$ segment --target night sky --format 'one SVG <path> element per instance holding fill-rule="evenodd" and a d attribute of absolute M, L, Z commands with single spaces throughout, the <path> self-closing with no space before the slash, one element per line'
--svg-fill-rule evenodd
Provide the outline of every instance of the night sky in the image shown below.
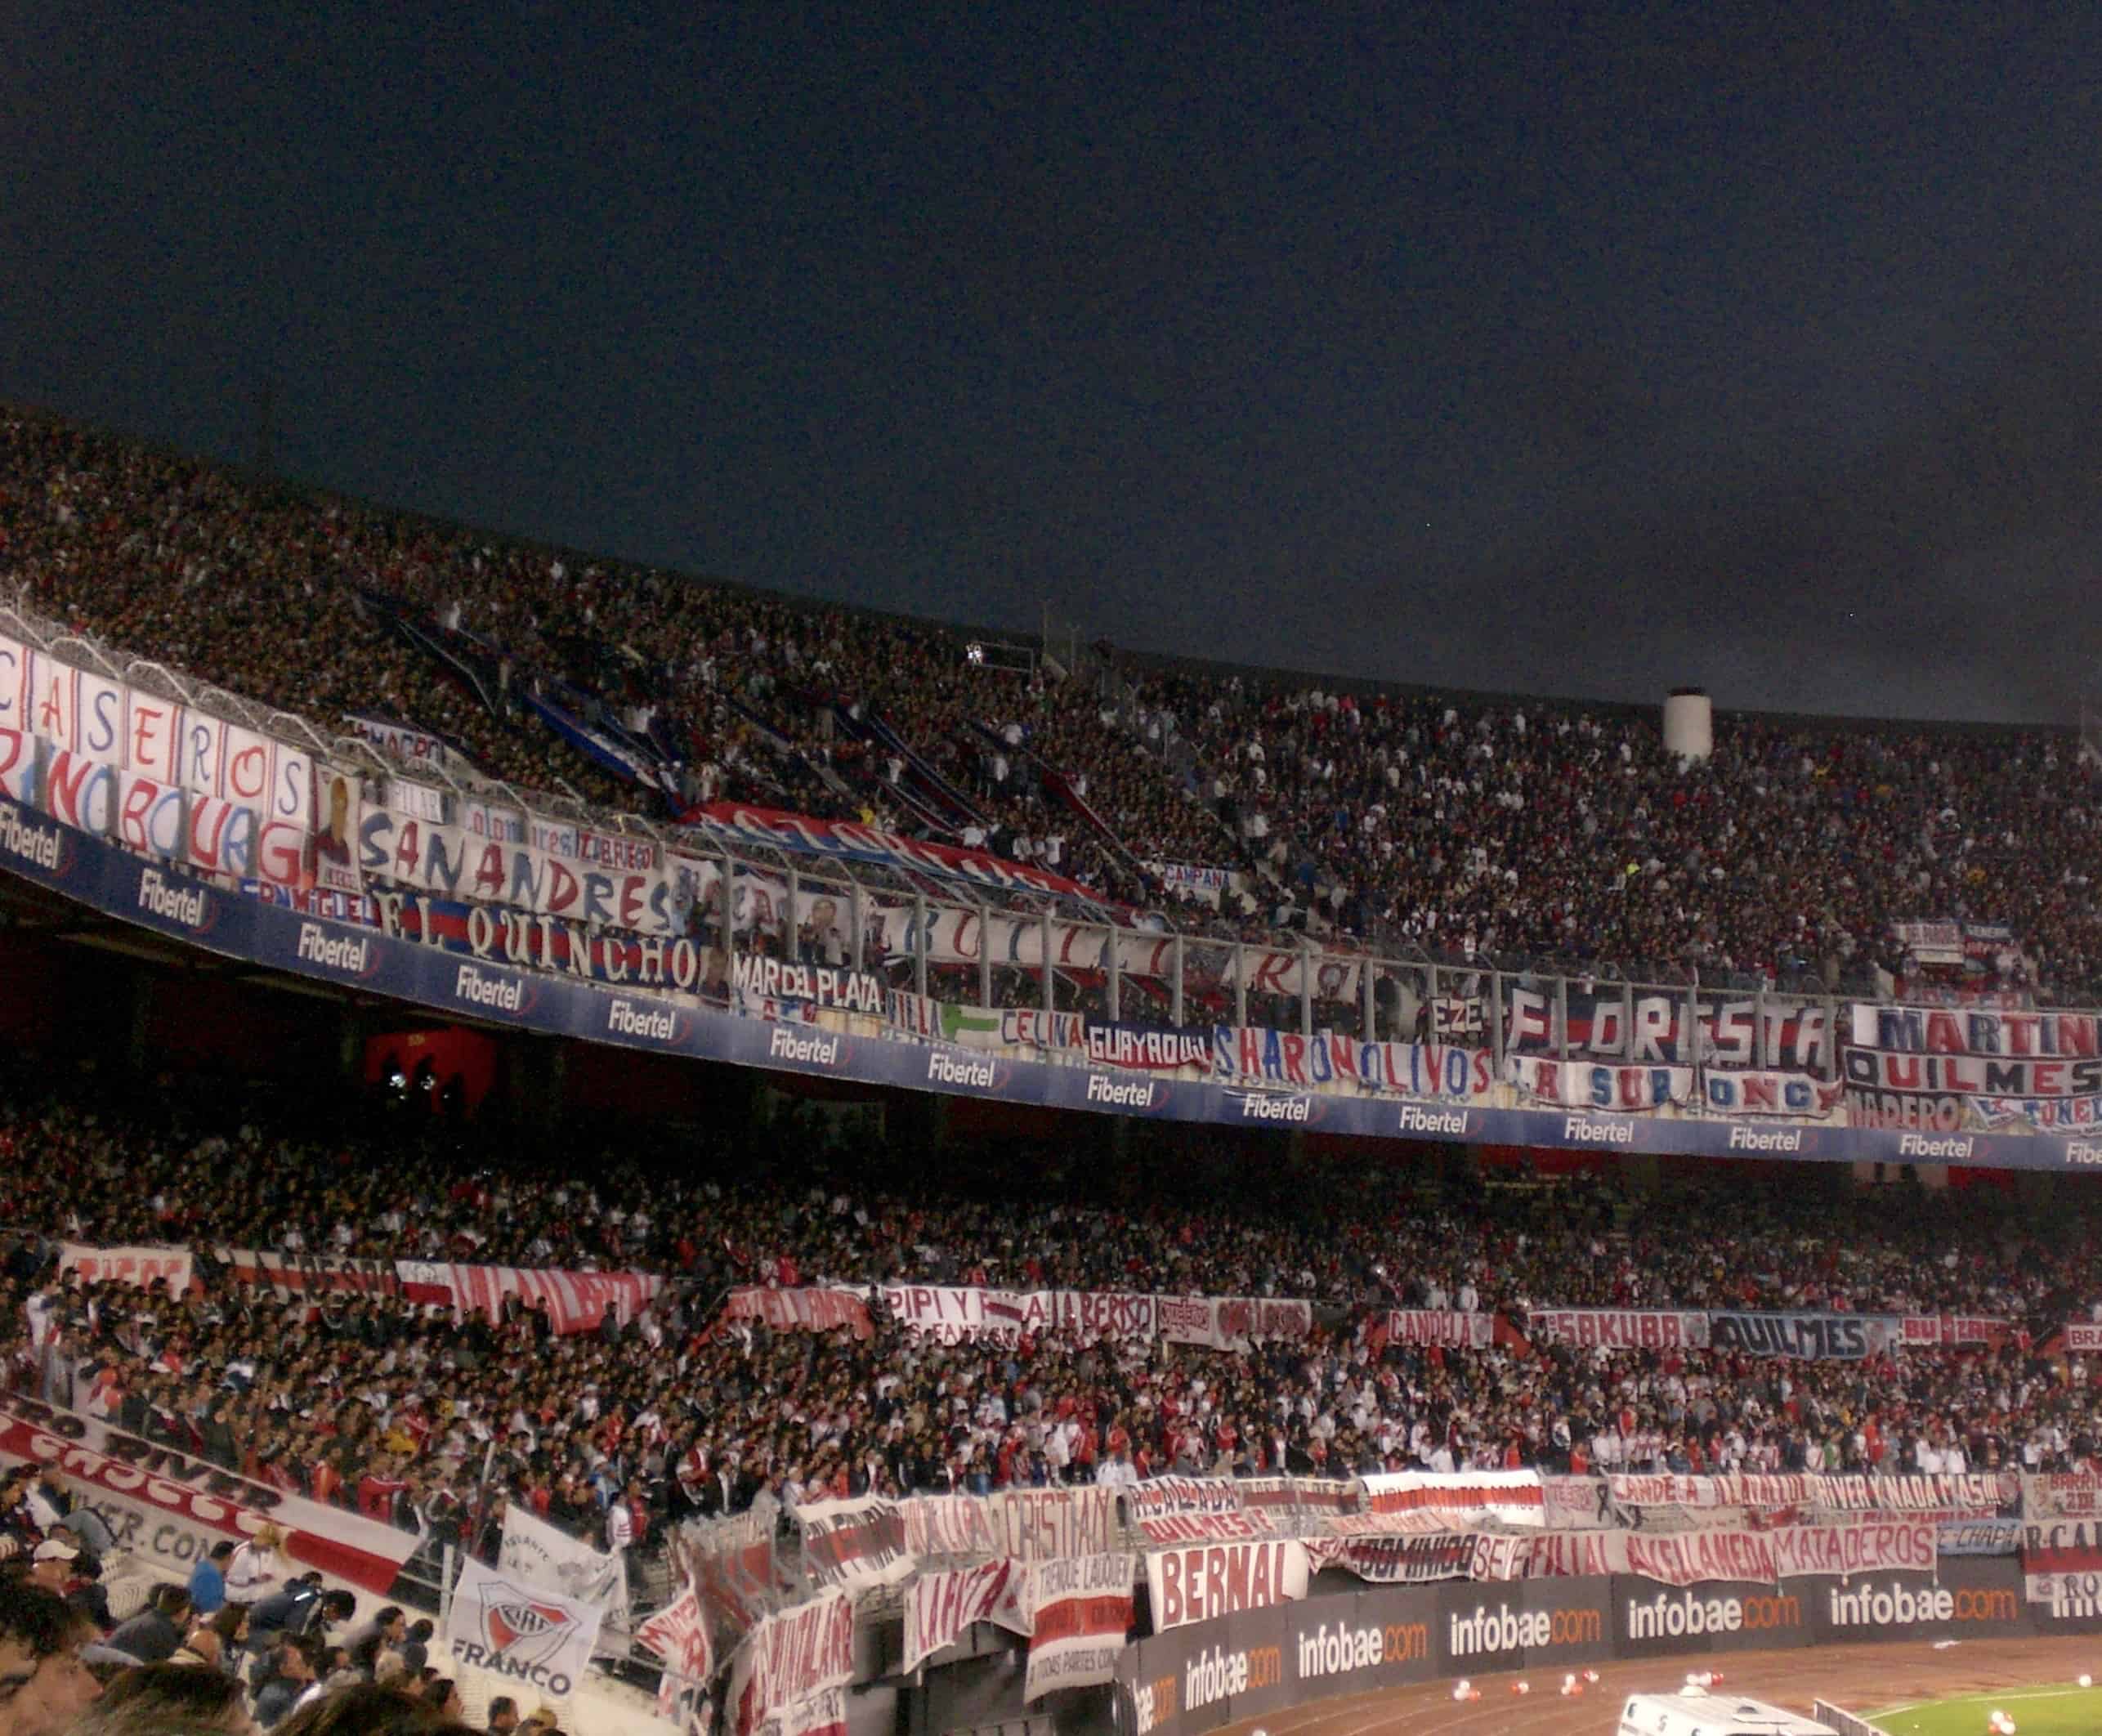
<path fill-rule="evenodd" d="M 1639 699 L 1696 681 L 1733 707 L 2068 721 L 2102 651 L 2102 12 L 1992 6 L 1552 7 L 1203 7 L 1174 12 L 894 9 L 895 22 L 785 7 L 674 8 L 639 21 L 555 3 L 309 14 L 305 8 L 16 7 L 0 38 L 0 394 L 218 456 L 252 455 L 260 387 L 275 380 L 277 465 L 293 477 L 488 526 L 766 586 L 939 616 L 1033 629 L 1040 608 L 1125 645 L 1437 684 Z"/>

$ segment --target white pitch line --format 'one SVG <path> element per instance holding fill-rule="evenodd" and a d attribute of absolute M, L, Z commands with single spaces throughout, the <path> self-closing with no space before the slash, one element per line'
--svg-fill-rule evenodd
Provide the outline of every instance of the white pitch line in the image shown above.
<path fill-rule="evenodd" d="M 1859 1715 L 1872 1720 L 1894 1716 L 1916 1709 L 1953 1702 L 2003 1700 L 2010 1703 L 2073 1697 L 2095 1692 L 2093 1689 L 2082 1689 L 2074 1686 L 2062 1689 L 1999 1693 L 1991 1689 L 1899 1705 Z"/>

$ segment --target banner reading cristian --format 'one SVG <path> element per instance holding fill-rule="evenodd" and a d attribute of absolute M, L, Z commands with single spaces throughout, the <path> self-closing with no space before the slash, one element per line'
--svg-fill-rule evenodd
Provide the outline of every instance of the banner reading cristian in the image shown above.
<path fill-rule="evenodd" d="M 1134 1618 L 1133 1559 L 1128 1554 L 1107 1553 L 1042 1563 L 1031 1572 L 1034 1593 L 1024 1701 L 1031 1703 L 1056 1690 L 1111 1681 Z"/>
<path fill-rule="evenodd" d="M 1106 1485 L 1089 1485 L 1075 1488 L 1007 1490 L 982 1497 L 963 1495 L 914 1497 L 899 1504 L 905 1514 L 907 1547 L 915 1556 L 951 1555 L 982 1559 L 1011 1558 L 1026 1563 L 1107 1551 L 1111 1546 L 1114 1525 L 1114 1489 Z"/>
<path fill-rule="evenodd" d="M 988 1621 L 1017 1634 L 1028 1635 L 1031 1625 L 1034 1594 L 1029 1568 L 1010 1560 L 996 1560 L 957 1569 L 923 1573 L 912 1582 L 906 1595 L 901 1672 L 910 1675 L 927 1658 L 958 1640 L 972 1626 Z M 1124 1586 L 1128 1598 L 1130 1582 L 1128 1567 Z"/>
<path fill-rule="evenodd" d="M 554 1698 L 568 1698 L 581 1680 L 597 1641 L 600 1610 L 542 1589 L 527 1587 L 469 1555 L 464 1558 L 447 1613 L 444 1641 L 457 1665 L 484 1670 Z"/>
<path fill-rule="evenodd" d="M 17 1395 L 0 1402 L 0 1463 L 31 1463 L 58 1470 L 71 1479 L 73 1492 L 110 1526 L 120 1547 L 179 1574 L 220 1541 L 245 1542 L 270 1523 L 285 1532 L 285 1552 L 293 1560 L 366 1591 L 384 1595 L 423 1541 L 418 1536 L 233 1475 L 212 1465 L 107 1427 L 97 1421 Z"/>

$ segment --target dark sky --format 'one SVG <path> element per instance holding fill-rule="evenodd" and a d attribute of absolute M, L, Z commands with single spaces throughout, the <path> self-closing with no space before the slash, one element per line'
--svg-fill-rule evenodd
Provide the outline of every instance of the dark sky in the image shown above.
<path fill-rule="evenodd" d="M 261 383 L 276 380 L 279 464 L 301 478 L 495 527 L 762 584 L 954 618 L 1033 626 L 1040 606 L 1125 644 L 1414 681 L 1641 699 L 1695 680 L 1732 706 L 2065 721 L 2102 650 L 2102 12 L 1992 6 L 1617 7 L 1232 6 L 1079 18 L 1041 6 L 883 24 L 786 6 L 680 7 L 637 20 L 550 3 L 383 10 L 20 7 L 0 28 L 0 393 L 212 454 L 248 456 Z"/>

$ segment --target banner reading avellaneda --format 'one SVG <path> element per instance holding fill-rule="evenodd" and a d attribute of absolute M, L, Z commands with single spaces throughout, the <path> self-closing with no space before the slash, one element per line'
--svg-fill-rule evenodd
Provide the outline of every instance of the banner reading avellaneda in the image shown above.
<path fill-rule="evenodd" d="M 743 1015 L 691 994 L 708 974 L 698 946 L 686 938 L 591 944 L 607 976 L 509 964 L 494 918 L 467 923 L 490 950 L 464 955 L 441 942 L 336 919 L 317 893 L 292 903 L 253 895 L 35 813 L 0 794 L 0 869 L 146 931 L 271 970 L 418 1005 L 446 1016 L 652 1052 L 903 1089 L 994 1098 L 1040 1107 L 1236 1126 L 1282 1126 L 1362 1138 L 1833 1162 L 1933 1163 L 2050 1170 L 2102 1169 L 2102 1137 L 2042 1132 L 1876 1127 L 1686 1113 L 1486 1107 L 1470 1095 L 1460 1100 L 1365 1094 L 1321 1089 L 1241 1085 L 1220 1080 L 1055 1063 L 1044 1049 L 995 1054 L 915 1039 L 845 1010 L 813 1009 L 828 1025 Z M 1296 1038 L 1302 1067 L 1320 1042 Z M 632 980 L 638 967 L 655 970 L 652 987 Z M 2063 1047 L 2069 1015 L 2054 1015 Z"/>

